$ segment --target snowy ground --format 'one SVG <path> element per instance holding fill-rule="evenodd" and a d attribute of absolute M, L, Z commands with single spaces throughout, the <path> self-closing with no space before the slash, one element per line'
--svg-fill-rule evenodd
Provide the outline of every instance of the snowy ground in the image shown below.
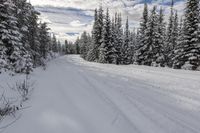
<path fill-rule="evenodd" d="M 181 70 L 176 70 L 165 68 L 158 68 L 132 65 L 126 66 L 107 65 L 87 62 L 82 60 L 78 55 L 71 55 L 58 58 L 49 63 L 46 72 L 38 68 L 32 75 L 32 79 L 37 81 L 34 92 L 31 99 L 28 104 L 32 106 L 24 110 L 20 119 L 4 131 L 4 133 L 200 133 L 200 72 L 187 71 Z"/>

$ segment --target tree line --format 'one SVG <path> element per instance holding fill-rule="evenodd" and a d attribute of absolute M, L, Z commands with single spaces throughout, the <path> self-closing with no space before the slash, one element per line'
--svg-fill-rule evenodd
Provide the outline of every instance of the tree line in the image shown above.
<path fill-rule="evenodd" d="M 36 11 L 32 5 L 25 0 L 1 0 L 0 3 L 0 71 L 5 70 L 9 70 L 20 73 L 30 73 L 33 68 L 44 64 L 44 61 L 48 59 L 51 56 L 53 56 L 54 52 L 59 52 L 58 47 L 62 47 L 61 46 L 60 42 L 56 41 L 55 35 L 53 36 L 49 33 L 49 29 L 46 23 L 39 22 L 39 12 Z"/>
<path fill-rule="evenodd" d="M 82 57 L 86 60 L 95 62 L 117 64 L 134 64 L 152 66 L 170 67 L 172 68 L 179 69 L 200 70 L 200 21 L 199 0 L 187 0 L 184 15 L 180 17 L 174 7 L 173 0 L 171 6 L 171 11 L 167 24 L 165 21 L 165 17 L 163 8 L 155 6 L 150 11 L 148 8 L 148 4 L 144 3 L 144 9 L 139 28 L 130 30 L 128 17 L 127 17 L 125 26 L 123 28 L 122 21 L 122 16 L 120 13 L 116 13 L 111 19 L 108 8 L 105 14 L 101 5 L 99 9 L 95 9 L 94 21 L 93 28 L 91 34 L 85 32 L 81 35 L 80 39 L 77 39 L 78 45 L 80 49 L 80 53 Z"/>

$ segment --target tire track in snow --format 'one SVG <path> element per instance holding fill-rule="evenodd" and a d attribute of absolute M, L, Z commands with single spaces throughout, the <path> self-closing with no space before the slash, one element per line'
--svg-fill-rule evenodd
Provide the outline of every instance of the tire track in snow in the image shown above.
<path fill-rule="evenodd" d="M 191 126 L 190 127 L 190 123 L 186 122 L 182 119 L 179 119 L 183 117 L 175 117 L 178 113 L 182 113 L 180 112 L 176 112 L 175 110 L 171 110 L 171 115 L 170 113 L 165 111 L 166 108 L 167 107 L 164 107 L 165 109 L 161 109 L 163 108 L 162 104 L 164 103 L 161 103 L 153 99 L 154 100 L 150 99 L 147 99 L 146 101 L 152 100 L 150 101 L 155 103 L 153 104 L 158 104 L 157 109 L 155 109 L 155 106 L 150 108 L 152 108 L 152 109 L 161 115 L 162 115 L 166 118 L 170 120 L 170 121 L 168 122 L 173 121 L 173 123 L 177 124 L 182 127 L 183 131 L 187 127 L 188 132 L 198 133 L 200 129 L 199 130 L 196 126 L 195 128 Z M 151 103 L 145 104 L 140 101 L 144 101 L 145 100 L 134 99 L 136 101 L 144 105 L 145 106 L 153 105 Z M 107 82 L 104 81 L 103 83 L 109 86 L 111 87 L 109 88 L 116 88 L 114 87 L 109 85 L 107 80 Z M 132 103 L 130 99 L 126 97 L 127 100 L 133 104 L 133 100 Z M 141 96 L 140 91 L 139 93 L 137 92 L 138 96 L 137 94 L 138 97 Z M 143 115 L 145 111 L 143 111 L 142 110 L 138 108 L 141 112 L 143 112 Z M 137 104 L 134 104 L 133 107 L 139 107 L 135 105 Z M 100 80 L 96 79 L 98 82 L 102 82 Z M 138 91 L 137 89 L 134 89 L 134 92 Z M 173 107 L 168 107 L 169 109 L 173 109 Z M 138 83 L 139 87 L 141 87 L 144 85 L 139 85 Z M 152 120 L 153 120 L 153 116 L 152 118 L 148 118 Z M 121 90 L 122 93 L 125 90 Z M 128 96 L 133 98 L 133 96 L 129 96 L 128 94 Z M 134 84 L 132 84 L 130 85 L 134 86 Z M 183 116 L 185 115 L 184 113 Z M 150 91 L 149 89 L 148 91 Z M 165 106 L 167 106 L 166 104 Z M 173 114 L 175 115 L 172 115 Z M 155 120 L 154 121 L 155 123 Z M 198 124 L 198 121 L 197 122 Z"/>
<path fill-rule="evenodd" d="M 112 109 L 117 112 L 116 116 L 112 122 L 113 124 L 113 121 L 116 121 L 116 117 L 118 117 L 118 115 L 122 116 L 126 121 L 132 125 L 134 129 L 134 133 L 143 133 L 137 128 L 138 127 L 134 125 L 126 115 L 125 116 L 119 107 L 118 109 L 118 106 L 108 97 L 106 95 L 102 90 L 101 92 L 99 87 L 98 89 L 96 85 L 95 86 L 93 82 L 91 82 L 88 76 L 89 75 L 87 75 L 82 72 L 82 74 L 80 71 L 80 75 L 84 78 L 87 83 L 91 85 L 93 89 L 99 97 L 103 99 L 107 104 L 109 104 Z"/>

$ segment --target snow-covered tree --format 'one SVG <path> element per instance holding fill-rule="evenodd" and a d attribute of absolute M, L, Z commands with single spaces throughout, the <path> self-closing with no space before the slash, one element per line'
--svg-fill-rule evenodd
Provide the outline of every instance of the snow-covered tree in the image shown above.
<path fill-rule="evenodd" d="M 135 63 L 136 64 L 154 66 L 167 66 L 176 68 L 199 69 L 199 63 L 200 39 L 200 34 L 199 14 L 199 2 L 195 0 L 195 1 L 188 0 L 187 5 L 186 11 L 184 19 L 184 23 L 179 25 L 179 20 L 177 12 L 173 7 L 174 3 L 172 0 L 171 9 L 171 13 L 169 18 L 169 22 L 166 29 L 166 24 L 164 21 L 164 15 L 162 7 L 160 9 L 158 14 L 157 10 L 155 5 L 149 17 L 148 12 L 148 7 L 147 3 L 144 4 L 144 8 L 143 15 L 140 25 L 139 29 L 135 30 L 132 32 L 129 31 L 128 18 L 125 26 L 124 33 L 122 27 L 122 17 L 120 13 L 116 13 L 114 19 L 113 17 L 112 22 L 108 13 L 107 12 L 104 19 L 103 10 L 101 6 L 99 10 L 96 9 L 95 12 L 94 23 L 92 33 L 92 39 L 87 35 L 81 37 L 86 39 L 81 39 L 80 45 L 81 47 L 81 52 L 80 52 L 85 59 L 91 61 L 98 61 L 102 63 L 127 64 Z"/>
<path fill-rule="evenodd" d="M 92 41 L 90 47 L 89 45 L 89 50 L 87 56 L 87 60 L 90 61 L 96 61 L 98 58 L 98 49 L 100 45 L 100 41 L 99 28 L 98 17 L 98 13 L 97 9 L 95 9 L 94 20 L 94 22 L 92 32 Z"/>
<path fill-rule="evenodd" d="M 40 39 L 39 37 L 40 47 L 40 54 L 42 57 L 42 58 L 46 59 L 47 57 L 47 56 L 49 49 L 50 40 L 49 31 L 48 33 L 49 28 L 48 28 L 46 23 L 41 23 L 40 26 L 39 31 L 39 35 Z"/>
<path fill-rule="evenodd" d="M 1 0 L 0 3 L 0 69 L 3 67 L 16 72 L 20 72 L 29 73 L 31 70 L 32 65 L 35 67 L 41 64 L 41 62 L 42 58 L 46 57 L 50 49 L 50 40 L 49 34 L 43 34 L 45 30 L 44 31 L 44 27 L 47 29 L 47 25 L 45 26 L 44 25 L 44 24 L 39 25 L 38 22 L 38 17 L 39 13 L 35 10 L 33 6 L 25 0 Z M 46 40 L 48 39 L 49 41 Z"/>
<path fill-rule="evenodd" d="M 23 68 L 23 73 L 28 74 L 30 74 L 31 71 L 32 73 L 33 69 L 33 65 L 32 60 L 30 54 L 27 53 L 24 57 L 25 61 Z"/>
<path fill-rule="evenodd" d="M 116 64 L 122 64 L 122 56 L 121 58 L 122 54 L 123 39 L 123 35 L 122 22 L 122 18 L 121 14 L 117 14 L 116 12 L 115 17 L 115 26 L 116 30 L 115 28 L 116 34 L 116 38 L 114 39 L 116 39 L 114 47 L 116 52 L 115 60 Z"/>
<path fill-rule="evenodd" d="M 8 64 L 6 63 L 8 63 L 6 55 L 6 48 L 1 40 L 0 41 L 0 74 L 2 69 L 7 67 Z"/>
<path fill-rule="evenodd" d="M 156 11 L 156 6 L 154 6 L 151 12 L 151 14 L 148 21 L 147 25 L 147 29 L 145 37 L 145 47 L 143 47 L 143 54 L 144 60 L 142 62 L 143 65 L 155 66 L 160 65 L 160 57 L 162 56 L 161 47 L 160 42 L 159 44 L 160 37 L 158 31 L 158 25 L 159 27 L 158 19 L 158 15 Z"/>
<path fill-rule="evenodd" d="M 143 62 L 145 59 L 144 55 L 143 54 L 145 48 L 147 44 L 146 43 L 146 33 L 147 29 L 148 17 L 148 6 L 146 2 L 144 5 L 144 7 L 143 16 L 141 21 L 140 26 L 138 33 L 138 43 L 136 47 L 136 52 L 135 54 L 136 58 L 135 62 L 138 64 L 143 64 Z"/>
<path fill-rule="evenodd" d="M 95 20 L 92 32 L 92 43 L 93 47 L 92 48 L 89 52 L 90 52 L 88 56 L 89 56 L 91 57 L 87 57 L 91 60 L 93 60 L 94 58 L 93 56 L 95 55 L 95 59 L 95 60 L 99 60 L 99 56 L 100 48 L 102 42 L 103 26 L 104 25 L 103 22 L 103 10 L 101 5 L 99 9 L 98 12 L 96 8 L 95 13 Z"/>
<path fill-rule="evenodd" d="M 61 53 L 62 49 L 61 48 L 61 42 L 59 40 L 57 44 L 58 44 L 58 53 Z"/>
<path fill-rule="evenodd" d="M 6 15 L 7 17 L 7 12 L 5 12 L 5 8 L 4 5 L 5 1 L 0 1 L 0 71 L 1 73 L 1 69 L 5 68 L 6 67 L 8 62 L 7 59 L 6 52 L 6 48 L 5 44 L 2 39 L 3 38 L 3 34 L 6 34 L 3 32 L 7 32 L 6 28 L 5 25 L 6 27 L 6 22 L 2 20 L 6 19 L 5 18 Z"/>
<path fill-rule="evenodd" d="M 175 12 L 173 5 L 174 7 L 174 3 L 173 0 L 172 0 L 171 9 L 171 15 L 170 13 L 169 21 L 167 29 L 167 36 L 165 50 L 165 55 L 166 65 L 170 67 L 172 67 L 173 62 L 172 59 L 174 56 L 174 52 L 176 45 L 177 47 L 178 37 L 178 15 L 176 10 Z"/>
<path fill-rule="evenodd" d="M 52 41 L 52 51 L 56 53 L 57 51 L 58 53 L 58 47 L 57 40 L 55 34 L 53 34 Z"/>
<path fill-rule="evenodd" d="M 21 37 L 22 43 L 24 48 L 30 52 L 31 48 L 30 49 L 30 45 L 28 41 L 28 35 L 30 34 L 29 32 L 29 28 L 28 30 L 30 20 L 29 17 L 30 19 L 30 14 L 31 10 L 34 10 L 34 8 L 32 8 L 32 7 L 28 2 L 27 4 L 27 0 L 12 0 L 16 6 L 15 13 L 16 18 L 17 18 L 18 23 L 17 25 L 19 29 L 19 31 L 22 35 L 22 39 Z"/>
<path fill-rule="evenodd" d="M 64 48 L 65 52 L 63 53 L 68 54 L 69 54 L 69 45 L 68 40 L 65 40 L 65 45 L 64 43 L 65 50 Z M 57 45 L 56 44 L 56 46 L 57 46 Z"/>
<path fill-rule="evenodd" d="M 80 37 L 78 37 L 75 42 L 76 52 L 76 54 L 80 54 L 80 49 L 79 40 L 80 42 L 79 38 Z"/>
<path fill-rule="evenodd" d="M 28 6 L 29 14 L 29 15 L 27 19 L 28 19 L 28 32 L 27 36 L 28 43 L 30 46 L 30 51 L 31 57 L 33 60 L 33 66 L 36 67 L 40 65 L 41 63 L 41 57 L 39 51 L 40 53 L 40 49 L 39 34 L 39 30 L 38 17 L 39 13 L 30 5 Z"/>
<path fill-rule="evenodd" d="M 176 68 L 180 68 L 194 70 L 199 69 L 200 63 L 200 50 L 199 31 L 199 8 L 199 0 L 187 0 L 186 5 L 184 21 L 182 39 L 183 40 L 178 43 L 180 43 L 178 48 L 175 51 L 175 55 L 176 55 L 173 60 L 173 67 Z"/>
<path fill-rule="evenodd" d="M 124 64 L 130 64 L 131 62 L 131 53 L 130 55 L 131 51 L 130 42 L 130 36 L 129 25 L 128 16 L 127 18 L 125 28 L 124 36 L 124 40 L 122 48 L 122 52 L 121 55 L 122 53 L 121 57 L 122 57 L 121 63 Z"/>
<path fill-rule="evenodd" d="M 11 69 L 18 72 L 21 72 L 21 68 L 20 70 L 18 66 L 21 66 L 21 63 L 23 63 L 23 55 L 25 55 L 25 50 L 22 45 L 22 35 L 19 31 L 17 18 L 15 16 L 16 5 L 10 0 L 2 0 L 0 4 L 1 8 L 0 6 L 1 13 L 0 11 L 0 38 L 3 51 L 6 49 L 5 54 L 6 52 L 6 57 L 9 62 Z"/>
<path fill-rule="evenodd" d="M 103 32 L 102 43 L 100 47 L 99 62 L 104 63 L 112 63 L 113 61 L 114 48 L 111 41 L 111 22 L 108 9 L 107 10 L 105 18 Z"/>
<path fill-rule="evenodd" d="M 80 51 L 81 55 L 85 60 L 87 57 L 88 49 L 89 49 L 88 45 L 89 41 L 87 40 L 89 40 L 87 32 L 83 32 L 82 36 L 81 34 L 80 43 Z"/>
<path fill-rule="evenodd" d="M 158 21 L 158 39 L 159 39 L 158 41 L 159 45 L 159 49 L 160 57 L 158 57 L 156 62 L 161 66 L 164 66 L 165 64 L 165 59 L 164 54 L 161 53 L 164 53 L 165 42 L 166 36 L 166 28 L 165 24 L 166 25 L 164 21 L 164 16 L 162 7 L 161 7 L 159 12 Z"/>
<path fill-rule="evenodd" d="M 174 58 L 175 54 L 174 52 L 178 44 L 179 32 L 179 28 L 178 30 L 179 26 L 178 28 L 179 24 L 178 21 L 178 17 L 177 10 L 174 15 L 173 26 L 172 31 L 171 44 L 172 44 L 170 48 L 169 46 L 167 58 L 167 62 L 166 62 L 169 67 L 172 67 L 173 65 L 173 61 L 172 59 Z"/>
<path fill-rule="evenodd" d="M 130 45 L 129 43 L 130 51 L 129 55 L 130 59 L 130 64 L 133 64 L 135 60 L 135 53 L 137 42 L 137 35 L 135 27 L 132 32 L 130 34 Z"/>
<path fill-rule="evenodd" d="M 117 52 L 115 48 L 116 43 L 117 41 L 116 42 L 117 34 L 116 29 L 115 18 L 112 18 L 111 25 L 111 43 L 113 48 L 112 57 L 112 64 L 117 64 L 117 60 L 116 62 L 117 56 Z"/>

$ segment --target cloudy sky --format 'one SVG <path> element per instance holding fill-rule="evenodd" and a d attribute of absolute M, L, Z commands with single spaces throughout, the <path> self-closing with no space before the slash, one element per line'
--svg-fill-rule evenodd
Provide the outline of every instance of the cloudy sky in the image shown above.
<path fill-rule="evenodd" d="M 84 31 L 90 31 L 92 26 L 93 20 L 94 9 L 97 8 L 100 4 L 102 2 L 103 7 L 106 8 L 108 7 L 110 9 L 110 13 L 112 14 L 117 11 L 117 12 L 121 12 L 124 18 L 129 17 L 131 27 L 138 27 L 139 22 L 142 14 L 143 8 L 143 4 L 145 0 L 29 0 L 41 14 L 40 18 L 44 21 L 48 23 L 53 33 L 55 33 L 58 38 L 63 42 L 63 40 L 67 39 L 71 41 L 73 41 Z M 146 0 L 149 4 L 149 8 L 151 9 L 153 5 L 158 5 L 159 8 L 162 4 L 162 7 L 165 9 L 166 21 L 169 14 L 169 9 L 171 1 L 172 0 Z M 179 11 L 180 16 L 183 12 L 185 4 L 185 0 L 174 0 L 175 2 L 175 9 Z"/>

